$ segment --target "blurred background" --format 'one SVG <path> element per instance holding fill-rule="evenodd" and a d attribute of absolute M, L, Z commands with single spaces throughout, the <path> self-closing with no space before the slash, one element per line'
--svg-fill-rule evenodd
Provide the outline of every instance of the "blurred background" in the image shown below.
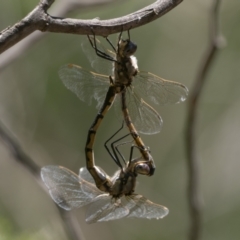
<path fill-rule="evenodd" d="M 34 33 L 36 39 L 40 36 L 40 40 L 33 42 L 27 38 L 4 53 L 0 57 L 0 115 L 2 123 L 14 134 L 24 151 L 40 166 L 56 164 L 64 166 L 77 173 L 79 168 L 85 165 L 84 150 L 87 132 L 97 112 L 95 105 L 89 106 L 82 102 L 71 92 L 64 87 L 58 76 L 58 68 L 67 63 L 74 63 L 91 70 L 90 65 L 81 48 L 81 43 L 86 36 L 50 33 Z M 221 30 L 226 40 L 226 46 L 219 51 L 208 76 L 198 109 L 197 142 L 198 156 L 201 160 L 200 170 L 202 199 L 204 204 L 203 213 L 204 218 L 202 239 L 234 240 L 240 238 L 239 224 L 240 220 L 240 189 L 239 185 L 240 151 L 240 66 L 240 34 L 239 30 L 240 18 L 240 2 L 236 0 L 222 1 L 220 15 Z M 187 239 L 189 220 L 186 191 L 187 185 L 187 172 L 185 142 L 185 136 L 187 109 L 187 102 L 178 105 L 154 106 L 163 118 L 164 124 L 161 134 L 149 136 L 142 135 L 145 145 L 150 146 L 157 168 L 154 177 L 139 177 L 136 192 L 142 194 L 152 201 L 168 207 L 170 211 L 169 215 L 161 220 L 126 219 L 89 225 L 85 223 L 85 208 L 77 209 L 74 213 L 85 239 L 119 239 L 183 240 Z M 131 39 L 139 45 L 136 54 L 140 70 L 146 70 L 162 77 L 183 83 L 191 90 L 209 39 L 209 17 L 212 0 L 186 0 L 161 18 L 151 23 L 131 31 Z M 15 161 L 6 146 L 0 141 L 0 239 L 63 239 L 67 239 L 59 213 L 49 195 L 42 189 L 29 172 Z M 131 13 L 153 2 L 154 1 L 120 1 L 91 8 L 80 8 L 68 13 L 68 17 L 84 19 L 92 19 L 96 17 L 107 19 L 118 17 Z M 103 142 L 121 126 L 112 109 L 105 118 L 98 133 L 95 145 L 95 154 L 96 162 L 111 175 L 115 172 L 116 166 L 103 147 Z M 1 2 L 0 17 L 0 30 L 12 25 L 21 19 L 35 7 L 39 1 L 15 0 Z M 65 1 L 56 1 L 49 12 L 54 14 Z M 20 55 L 22 43 L 28 46 Z M 110 37 L 115 41 L 117 35 Z"/>

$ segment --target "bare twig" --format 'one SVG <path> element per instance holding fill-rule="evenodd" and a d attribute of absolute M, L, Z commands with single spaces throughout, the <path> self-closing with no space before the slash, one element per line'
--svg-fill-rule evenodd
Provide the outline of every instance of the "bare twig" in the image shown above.
<path fill-rule="evenodd" d="M 3 141 L 8 147 L 15 160 L 28 171 L 32 174 L 35 179 L 39 184 L 42 187 L 46 190 L 39 178 L 40 172 L 40 167 L 23 151 L 15 138 L 10 133 L 0 121 L 0 136 Z M 56 206 L 58 209 L 64 225 L 68 238 L 72 240 L 84 240 L 80 227 L 77 223 L 77 221 L 71 212 L 66 211 L 61 208 L 56 204 Z"/>
<path fill-rule="evenodd" d="M 21 41 L 13 47 L 9 49 L 2 54 L 0 54 L 0 72 L 8 65 L 23 54 L 28 50 L 29 50 L 31 46 L 35 44 L 39 41 L 44 37 L 45 37 L 45 34 L 39 31 L 35 31 L 34 33 L 30 35 L 22 41 Z M 115 0 L 87 0 L 83 1 L 75 0 L 71 0 L 67 1 L 58 1 L 52 6 L 51 7 L 51 13 L 56 16 L 58 16 L 65 17 L 68 13 L 72 11 L 76 11 L 79 9 L 86 11 L 87 8 L 89 8 L 111 3 Z"/>
<path fill-rule="evenodd" d="M 48 14 L 47 11 L 50 7 L 53 4 L 54 0 L 41 0 L 39 4 L 23 19 L 19 22 L 13 26 L 7 28 L 0 33 L 0 54 L 32 33 L 37 30 L 44 32 L 48 31 L 49 32 L 68 33 L 75 34 L 92 34 L 92 30 L 97 35 L 103 36 L 107 36 L 111 34 L 126 30 L 135 28 L 141 26 L 150 22 L 160 17 L 172 9 L 184 0 L 159 0 L 152 4 L 140 10 L 125 16 L 108 20 L 100 20 L 96 19 L 88 20 L 82 20 L 66 18 L 53 17 Z"/>
<path fill-rule="evenodd" d="M 202 199 L 200 191 L 199 180 L 199 161 L 196 146 L 196 130 L 197 116 L 200 98 L 204 84 L 206 81 L 207 73 L 209 72 L 212 65 L 218 49 L 220 48 L 222 41 L 222 37 L 219 31 L 218 20 L 220 0 L 214 0 L 213 3 L 212 10 L 210 13 L 210 39 L 208 48 L 200 66 L 193 88 L 189 97 L 189 104 L 187 125 L 186 134 L 187 162 L 189 178 L 188 179 L 188 194 L 190 213 L 190 219 L 191 223 L 190 227 L 189 238 L 191 240 L 196 240 L 200 239 L 201 232 L 202 226 L 202 216 L 201 212 L 202 206 Z"/>

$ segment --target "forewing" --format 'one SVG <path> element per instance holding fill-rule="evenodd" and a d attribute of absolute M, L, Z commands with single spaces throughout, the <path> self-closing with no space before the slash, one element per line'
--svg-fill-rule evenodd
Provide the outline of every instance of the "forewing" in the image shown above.
<path fill-rule="evenodd" d="M 143 98 L 148 101 L 148 99 L 152 102 L 156 104 L 163 104 L 174 103 L 178 103 L 182 102 L 186 100 L 188 94 L 188 90 L 187 87 L 180 83 L 163 79 L 151 73 L 147 72 L 139 72 L 137 76 L 135 78 L 133 82 L 133 84 L 137 93 Z"/>
<path fill-rule="evenodd" d="M 126 99 L 127 105 L 129 112 L 130 117 L 134 125 L 138 131 L 139 132 L 143 134 L 148 134 L 150 135 L 155 134 L 160 132 L 163 122 L 161 117 L 156 110 L 149 105 L 141 98 L 132 91 L 132 89 L 128 88 L 127 90 Z"/>
<path fill-rule="evenodd" d="M 99 190 L 92 184 L 82 180 L 74 173 L 66 168 L 59 166 L 46 166 L 41 169 L 41 177 L 47 187 L 52 198 L 58 205 L 66 210 L 69 210 L 73 208 L 81 207 L 93 201 L 95 197 L 99 196 Z M 88 190 L 88 194 L 82 190 L 83 185 Z"/>
<path fill-rule="evenodd" d="M 95 184 L 95 182 L 93 178 L 90 174 L 86 167 L 82 167 L 81 169 L 80 167 L 79 174 L 79 178 L 88 182 Z"/>
<path fill-rule="evenodd" d="M 102 195 L 100 194 L 104 193 L 97 188 L 96 187 L 96 191 L 92 192 L 93 191 L 89 191 L 89 185 L 97 186 L 96 185 L 96 184 L 93 178 L 89 172 L 86 167 L 82 167 L 84 168 L 80 168 L 79 173 L 79 178 L 80 178 L 82 182 L 86 182 L 85 181 L 89 183 L 90 184 L 83 184 L 82 187 L 83 192 L 85 192 L 89 197 L 94 198 L 98 196 L 98 195 Z M 101 171 L 103 174 L 104 170 L 103 170 L 99 167 L 97 168 L 102 170 Z M 97 195 L 96 194 L 97 192 Z"/>
<path fill-rule="evenodd" d="M 68 64 L 63 66 L 59 69 L 59 76 L 63 83 L 66 87 L 68 89 L 75 93 L 81 101 L 85 102 L 90 105 L 92 104 L 92 100 L 95 99 L 97 102 L 97 108 L 99 108 L 102 104 L 105 98 L 106 93 L 109 86 L 109 77 L 105 75 L 98 74 L 90 71 L 88 71 L 77 65 L 72 64 Z"/>
<path fill-rule="evenodd" d="M 141 195 L 135 194 L 137 195 L 126 196 L 126 197 L 128 201 L 131 201 L 135 204 L 129 209 L 129 213 L 127 217 L 145 218 L 150 219 L 159 219 L 165 217 L 169 212 L 168 208 L 167 208 L 163 206 L 152 202 Z"/>
<path fill-rule="evenodd" d="M 86 194 L 89 198 L 94 199 L 98 196 L 104 193 L 98 189 L 98 188 L 94 187 L 96 186 L 95 183 L 94 179 L 92 177 L 86 167 L 84 167 L 80 169 L 79 173 L 79 177 L 81 180 L 82 185 L 81 186 L 82 191 Z M 91 190 L 94 188 L 94 191 Z"/>
<path fill-rule="evenodd" d="M 111 195 L 105 194 L 103 194 L 98 197 L 97 197 L 95 201 L 89 205 L 86 216 L 86 222 L 89 223 L 101 222 L 105 221 L 116 220 L 124 217 L 128 215 L 129 211 L 129 208 L 124 204 L 122 204 L 120 199 L 113 199 Z"/>

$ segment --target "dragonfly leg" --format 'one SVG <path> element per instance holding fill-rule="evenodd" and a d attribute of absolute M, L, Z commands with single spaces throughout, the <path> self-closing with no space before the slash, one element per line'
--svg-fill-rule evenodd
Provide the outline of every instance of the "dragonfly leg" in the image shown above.
<path fill-rule="evenodd" d="M 118 50 L 117 54 L 119 54 L 120 44 L 121 36 L 122 38 L 123 26 L 122 28 L 118 38 L 117 49 Z"/>
<path fill-rule="evenodd" d="M 93 42 L 89 35 L 87 35 L 88 38 L 91 45 L 95 51 L 97 56 L 101 57 L 102 58 L 107 60 L 116 62 L 116 60 L 109 55 L 102 51 L 98 49 L 96 41 L 96 38 L 94 32 L 93 33 Z"/>
<path fill-rule="evenodd" d="M 108 43 L 109 43 L 112 48 L 113 48 L 114 52 L 116 52 L 116 49 L 112 43 L 108 38 L 107 36 L 106 39 Z"/>
<path fill-rule="evenodd" d="M 128 34 L 128 38 L 130 41 L 130 30 L 131 28 L 127 30 Z"/>
<path fill-rule="evenodd" d="M 124 125 L 124 120 L 120 128 L 121 129 L 119 129 L 108 139 L 107 140 L 104 144 L 104 146 L 107 151 L 112 158 L 118 166 L 122 169 L 122 166 L 120 162 L 118 157 L 114 151 L 112 153 L 110 150 L 107 145 L 110 140 L 114 137 L 122 130 Z"/>
<path fill-rule="evenodd" d="M 130 133 L 127 134 L 116 140 L 111 143 L 111 152 L 107 145 L 110 140 L 114 137 L 122 130 L 124 125 L 124 120 L 120 128 L 106 141 L 104 145 L 107 151 L 112 158 L 121 169 L 122 169 L 122 166 L 120 162 L 119 155 L 126 166 L 126 162 L 125 158 L 121 152 L 120 153 L 119 147 L 125 144 L 131 143 L 133 141 L 124 142 L 117 144 L 115 143 L 117 143 L 123 139 L 130 135 Z"/>
<path fill-rule="evenodd" d="M 136 147 L 137 146 L 133 145 L 131 147 L 129 159 L 129 163 L 131 163 L 133 154 L 133 150 L 135 146 Z"/>
<path fill-rule="evenodd" d="M 117 157 L 117 153 L 120 156 L 125 165 L 126 165 L 126 161 L 125 158 L 120 151 L 119 148 L 121 146 L 132 142 L 133 141 L 124 142 L 117 144 L 116 143 L 129 136 L 131 134 L 129 133 L 127 134 L 122 137 L 111 143 L 111 146 L 112 150 Z"/>
<path fill-rule="evenodd" d="M 115 150 L 119 155 L 120 157 L 121 155 L 122 160 L 125 164 L 126 166 L 126 161 L 124 156 L 122 154 L 119 149 L 120 146 L 134 142 L 133 141 L 132 139 L 131 141 L 123 142 L 118 144 L 112 147 L 116 148 L 115 149 Z M 127 137 L 129 135 L 128 133 Z"/>

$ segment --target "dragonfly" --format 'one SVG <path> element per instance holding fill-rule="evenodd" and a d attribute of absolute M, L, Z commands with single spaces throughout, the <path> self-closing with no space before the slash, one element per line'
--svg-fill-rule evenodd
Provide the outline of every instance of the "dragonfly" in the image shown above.
<path fill-rule="evenodd" d="M 139 71 L 136 57 L 134 55 L 137 49 L 137 45 L 130 40 L 130 34 L 128 30 L 128 40 L 121 39 L 122 33 L 120 33 L 116 49 L 107 37 L 106 39 L 110 44 L 113 50 L 106 49 L 97 38 L 88 36 L 89 41 L 96 54 L 91 53 L 89 48 L 84 42 L 83 50 L 86 54 L 93 68 L 98 69 L 99 57 L 108 60 L 109 64 L 111 61 L 113 66 L 109 66 L 109 75 L 105 75 L 86 70 L 79 66 L 74 64 L 68 64 L 61 67 L 59 71 L 59 75 L 65 86 L 77 95 L 79 99 L 89 104 L 95 99 L 97 103 L 98 110 L 103 104 L 109 85 L 115 86 L 116 95 L 120 96 L 124 94 L 125 101 L 128 108 L 129 115 L 137 131 L 143 134 L 155 134 L 160 132 L 163 122 L 161 117 L 156 110 L 143 99 L 154 104 L 160 104 L 165 105 L 171 103 L 179 103 L 186 100 L 188 93 L 187 87 L 180 83 L 161 78 L 149 72 Z M 122 102 L 120 98 L 114 105 L 117 113 L 122 109 Z"/>
<path fill-rule="evenodd" d="M 131 146 L 129 161 L 122 167 L 110 178 L 103 169 L 95 165 L 93 149 L 89 155 L 90 159 L 91 167 L 88 166 L 80 169 L 79 175 L 77 175 L 65 167 L 59 166 L 46 166 L 41 169 L 41 177 L 48 189 L 51 197 L 59 206 L 66 210 L 70 210 L 81 206 L 89 205 L 86 215 L 86 222 L 91 223 L 114 220 L 126 217 L 132 217 L 152 219 L 157 219 L 162 218 L 168 214 L 169 210 L 163 206 L 152 202 L 141 195 L 134 193 L 135 189 L 137 174 L 149 175 L 151 170 L 151 164 L 141 157 L 132 159 L 132 152 L 135 146 Z M 111 143 L 112 151 L 111 157 L 118 158 L 118 153 L 122 156 L 118 148 L 122 143 L 115 145 L 113 145 L 126 137 L 124 136 Z M 123 124 L 120 129 L 113 134 L 105 143 L 106 148 L 108 142 L 119 133 L 119 131 L 123 128 Z"/>
<path fill-rule="evenodd" d="M 101 169 L 102 176 L 106 176 L 106 178 L 110 179 L 111 187 L 107 190 L 103 191 L 96 187 L 94 180 L 85 167 L 81 168 L 78 175 L 66 168 L 61 166 L 56 166 L 52 165 L 46 166 L 41 169 L 41 177 L 48 189 L 51 197 L 60 207 L 66 210 L 69 210 L 89 205 L 86 214 L 86 223 L 92 223 L 101 222 L 120 219 L 125 217 L 131 218 L 159 219 L 166 216 L 169 211 L 166 207 L 152 202 L 140 194 L 135 194 L 134 191 L 137 174 L 149 171 L 148 165 L 147 165 L 139 159 L 135 159 L 124 169 L 119 169 L 111 178 Z"/>
<path fill-rule="evenodd" d="M 130 34 L 127 40 L 122 39 L 120 33 L 116 50 L 109 40 L 114 52 L 107 50 L 104 52 L 98 49 L 95 36 L 93 39 L 89 38 L 91 44 L 96 53 L 96 55 L 111 61 L 114 63 L 114 77 L 100 74 L 85 70 L 79 66 L 72 64 L 64 65 L 59 71 L 59 75 L 65 86 L 72 91 L 83 101 L 91 103 L 93 99 L 97 100 L 99 106 L 102 106 L 93 123 L 89 131 L 85 150 L 87 167 L 91 173 L 92 168 L 92 149 L 96 134 L 101 122 L 105 115 L 111 107 L 117 95 L 121 97 L 118 102 L 122 105 L 116 104 L 117 108 L 122 110 L 125 121 L 136 144 L 144 159 L 149 161 L 152 166 L 149 176 L 153 174 L 155 169 L 155 165 L 148 147 L 145 146 L 136 129 L 143 133 L 155 133 L 162 124 L 162 119 L 156 111 L 134 92 L 135 89 L 142 89 L 151 91 L 151 88 L 146 88 L 145 83 L 149 84 L 155 90 L 157 85 L 160 90 L 158 100 L 166 99 L 177 102 L 185 100 L 188 89 L 183 85 L 177 83 L 161 79 L 161 81 L 155 77 L 149 78 L 155 75 L 138 71 L 137 60 L 133 55 L 136 51 L 137 47 L 130 39 Z M 134 85 L 135 82 L 142 82 L 142 87 L 139 85 Z M 157 101 L 153 94 L 152 98 L 156 103 Z M 119 167 L 120 162 L 116 162 Z M 93 177 L 94 172 L 92 172 Z"/>

